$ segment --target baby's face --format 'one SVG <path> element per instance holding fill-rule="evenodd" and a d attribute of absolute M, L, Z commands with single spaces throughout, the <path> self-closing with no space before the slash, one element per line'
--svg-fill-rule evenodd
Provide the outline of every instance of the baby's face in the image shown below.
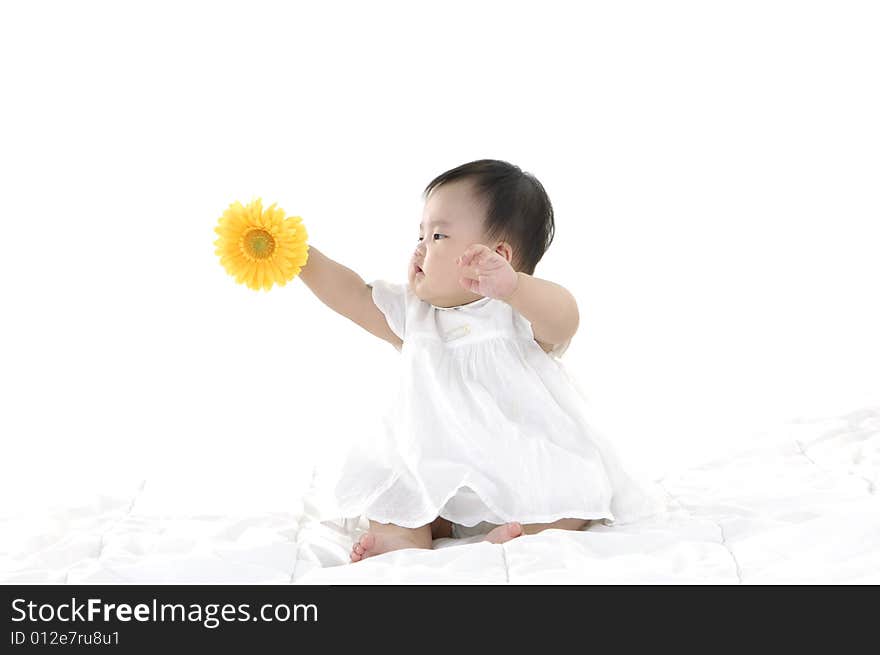
<path fill-rule="evenodd" d="M 409 285 L 417 297 L 436 306 L 449 307 L 468 303 L 483 297 L 464 288 L 459 282 L 459 267 L 456 261 L 471 244 L 479 243 L 489 246 L 484 240 L 483 224 L 485 213 L 484 207 L 476 201 L 472 193 L 471 183 L 467 180 L 457 180 L 435 188 L 426 200 L 418 234 L 419 238 L 409 266 Z"/>

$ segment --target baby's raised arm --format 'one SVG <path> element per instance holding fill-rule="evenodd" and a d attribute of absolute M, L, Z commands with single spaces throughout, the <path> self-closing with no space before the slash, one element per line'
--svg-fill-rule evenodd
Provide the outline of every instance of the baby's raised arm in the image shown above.
<path fill-rule="evenodd" d="M 384 315 L 374 303 L 372 297 L 372 289 L 357 273 L 326 256 L 309 243 L 307 264 L 300 271 L 299 277 L 314 294 L 326 305 L 372 334 L 390 343 L 399 349 L 402 341 L 390 328 Z"/>

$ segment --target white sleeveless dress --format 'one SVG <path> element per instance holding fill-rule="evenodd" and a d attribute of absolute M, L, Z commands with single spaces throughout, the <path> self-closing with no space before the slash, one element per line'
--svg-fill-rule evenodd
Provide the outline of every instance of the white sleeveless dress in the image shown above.
<path fill-rule="evenodd" d="M 425 525 L 442 516 L 459 528 L 477 526 L 477 533 L 506 522 L 547 523 L 563 518 L 596 519 L 607 525 L 629 522 L 661 511 L 659 496 L 625 473 L 612 446 L 587 422 L 584 396 L 560 360 L 569 342 L 547 353 L 536 343 L 530 322 L 506 302 L 487 297 L 454 308 L 437 307 L 417 297 L 408 286 L 377 279 L 371 283 L 373 301 L 385 316 L 389 326 L 402 340 L 399 382 L 378 430 L 365 434 L 349 449 L 333 493 L 338 518 L 360 518 L 412 528 Z"/>

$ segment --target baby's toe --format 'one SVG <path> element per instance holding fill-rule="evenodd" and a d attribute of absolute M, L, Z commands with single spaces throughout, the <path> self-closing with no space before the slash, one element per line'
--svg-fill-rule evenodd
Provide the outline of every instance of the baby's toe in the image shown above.
<path fill-rule="evenodd" d="M 367 552 L 375 543 L 375 536 L 369 533 L 365 533 L 353 544 L 350 558 L 353 563 L 361 560 L 367 556 Z"/>

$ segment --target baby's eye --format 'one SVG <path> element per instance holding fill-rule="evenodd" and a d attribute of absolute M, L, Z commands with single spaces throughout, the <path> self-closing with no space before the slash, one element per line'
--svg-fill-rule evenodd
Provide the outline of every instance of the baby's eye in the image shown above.
<path fill-rule="evenodd" d="M 444 235 L 437 233 L 436 233 L 432 236 L 446 236 L 448 235 Z M 423 240 L 422 239 L 422 237 L 419 237 L 419 241 Z"/>

